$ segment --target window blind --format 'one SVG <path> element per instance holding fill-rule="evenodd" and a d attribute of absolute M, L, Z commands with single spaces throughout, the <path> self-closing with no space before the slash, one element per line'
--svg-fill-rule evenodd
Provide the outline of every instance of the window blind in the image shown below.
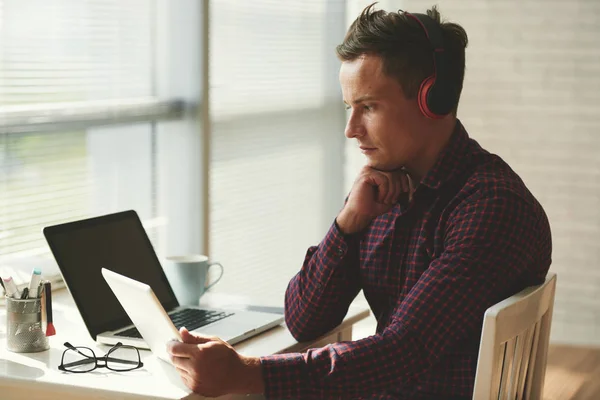
<path fill-rule="evenodd" d="M 152 94 L 153 53 L 152 46 L 153 1 L 135 0 L 124 2 L 116 0 L 91 0 L 87 1 L 67 0 L 44 1 L 40 0 L 1 0 L 0 41 L 0 105 L 12 104 L 111 99 L 130 97 L 144 97 Z"/>
<path fill-rule="evenodd" d="M 139 123 L 118 128 L 87 128 L 85 118 L 91 118 L 89 105 L 114 99 L 113 106 L 103 108 L 121 116 L 135 114 L 135 108 L 127 99 L 151 98 L 154 88 L 154 40 L 153 35 L 154 1 L 140 0 L 124 2 L 113 0 L 82 1 L 0 0 L 0 117 L 0 127 L 4 127 L 0 137 L 0 270 L 3 275 L 14 275 L 21 264 L 41 266 L 45 274 L 56 270 L 41 231 L 45 226 L 128 208 L 136 208 L 144 220 L 152 220 L 156 194 L 155 169 L 152 164 L 156 158 L 156 148 L 153 144 L 152 123 L 139 121 L 152 120 L 152 114 L 130 119 Z M 49 108 L 42 105 L 68 102 L 73 107 L 72 120 L 84 117 L 77 129 L 50 129 L 46 126 L 43 133 L 32 128 Z M 19 110 L 31 110 L 30 114 L 11 125 L 12 117 L 19 116 Z M 60 116 L 61 122 L 69 122 L 67 112 Z"/>
<path fill-rule="evenodd" d="M 211 2 L 209 35 L 211 104 L 210 217 L 210 257 L 223 263 L 225 271 L 222 281 L 210 290 L 231 294 L 241 294 L 263 304 L 282 304 L 284 291 L 290 279 L 301 267 L 307 247 L 320 241 L 335 216 L 327 206 L 329 201 L 341 206 L 344 194 L 337 182 L 342 180 L 341 161 L 336 161 L 342 152 L 344 113 L 337 80 L 338 65 L 333 48 L 343 37 L 344 1 L 256 1 L 244 4 L 231 0 Z"/>

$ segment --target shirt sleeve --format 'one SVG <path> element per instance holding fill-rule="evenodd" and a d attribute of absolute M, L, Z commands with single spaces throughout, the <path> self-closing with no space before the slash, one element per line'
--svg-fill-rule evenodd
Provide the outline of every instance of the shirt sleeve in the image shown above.
<path fill-rule="evenodd" d="M 285 320 L 289 330 L 295 339 L 299 341 L 312 340 L 332 329 L 341 323 L 347 312 L 349 306 L 360 290 L 358 271 L 358 238 L 353 235 L 348 236 L 342 234 L 334 222 L 320 245 L 309 248 L 302 268 L 291 280 L 286 291 L 285 300 Z"/>
<path fill-rule="evenodd" d="M 427 371 L 441 356 L 462 339 L 475 337 L 480 330 L 484 311 L 512 290 L 517 291 L 519 283 L 531 265 L 534 257 L 532 247 L 538 237 L 543 235 L 536 215 L 528 204 L 518 196 L 511 193 L 500 193 L 496 190 L 488 196 L 481 195 L 457 207 L 449 218 L 444 240 L 444 252 L 432 262 L 403 301 L 396 306 L 390 324 L 382 333 L 352 342 L 335 343 L 319 349 L 312 349 L 305 353 L 275 355 L 262 358 L 266 398 L 351 398 L 398 390 L 410 390 L 421 375 Z"/>

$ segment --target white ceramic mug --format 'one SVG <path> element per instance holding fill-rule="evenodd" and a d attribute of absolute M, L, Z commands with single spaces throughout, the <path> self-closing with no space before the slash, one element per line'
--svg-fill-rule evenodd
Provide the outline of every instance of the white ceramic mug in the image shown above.
<path fill-rule="evenodd" d="M 223 266 L 217 262 L 209 262 L 209 258 L 204 255 L 193 254 L 193 255 L 172 256 L 166 257 L 164 269 L 167 277 L 180 304 L 183 305 L 198 305 L 200 297 L 209 289 L 213 286 L 222 278 L 224 270 Z M 206 285 L 209 268 L 213 266 L 220 266 L 220 273 L 214 282 Z"/>

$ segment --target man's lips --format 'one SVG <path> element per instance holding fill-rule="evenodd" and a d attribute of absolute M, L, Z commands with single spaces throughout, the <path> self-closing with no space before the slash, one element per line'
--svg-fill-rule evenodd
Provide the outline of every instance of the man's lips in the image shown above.
<path fill-rule="evenodd" d="M 373 147 L 361 146 L 359 147 L 360 149 L 363 153 L 367 152 L 371 152 L 377 149 Z"/>

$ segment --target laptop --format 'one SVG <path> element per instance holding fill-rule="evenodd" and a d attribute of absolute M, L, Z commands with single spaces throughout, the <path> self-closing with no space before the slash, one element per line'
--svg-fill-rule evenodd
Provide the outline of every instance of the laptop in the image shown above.
<path fill-rule="evenodd" d="M 141 348 L 150 349 L 104 279 L 101 270 L 105 267 L 128 278 L 142 282 L 149 286 L 177 329 L 184 325 L 190 331 L 206 335 L 213 335 L 233 344 L 281 324 L 284 315 L 275 313 L 241 310 L 228 310 L 180 306 L 136 211 L 130 210 L 122 212 L 43 228 L 43 232 L 65 282 L 92 338 L 100 343 L 113 345 L 119 342 Z"/>

